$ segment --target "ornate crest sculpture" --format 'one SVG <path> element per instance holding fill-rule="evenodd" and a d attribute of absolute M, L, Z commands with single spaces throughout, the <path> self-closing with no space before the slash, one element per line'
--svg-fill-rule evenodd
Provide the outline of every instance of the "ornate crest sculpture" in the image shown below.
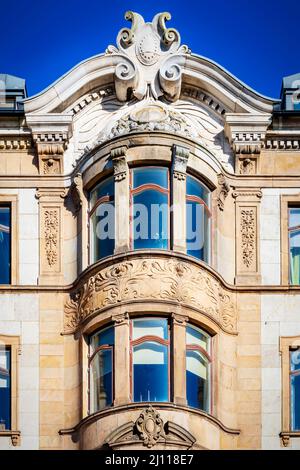
<path fill-rule="evenodd" d="M 165 21 L 171 19 L 171 15 L 166 12 L 156 14 L 151 23 L 146 23 L 141 15 L 127 10 L 124 18 L 132 22 L 132 27 L 120 30 L 117 39 L 117 47 L 109 46 L 106 54 L 111 54 L 115 68 L 115 86 L 117 98 L 121 101 L 126 101 L 133 96 L 140 100 L 147 96 L 151 96 L 155 99 L 163 95 L 170 101 L 176 101 L 180 95 L 182 68 L 185 63 L 186 55 L 189 51 L 187 46 L 180 46 L 180 36 L 176 29 L 166 28 Z"/>

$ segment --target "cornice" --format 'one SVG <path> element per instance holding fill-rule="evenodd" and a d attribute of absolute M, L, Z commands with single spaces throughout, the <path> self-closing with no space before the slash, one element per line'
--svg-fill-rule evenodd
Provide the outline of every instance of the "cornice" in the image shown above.
<path fill-rule="evenodd" d="M 125 405 L 118 406 L 114 406 L 90 415 L 84 418 L 72 428 L 67 428 L 59 430 L 59 435 L 67 435 L 76 433 L 83 428 L 104 417 L 114 414 L 127 412 L 129 410 L 135 410 L 139 411 L 142 410 L 147 406 L 149 406 L 149 402 L 142 403 L 129 403 Z M 239 435 L 241 431 L 235 428 L 231 428 L 222 423 L 219 419 L 201 410 L 198 410 L 187 406 L 170 403 L 163 403 L 155 402 L 155 407 L 157 410 L 178 411 L 184 411 L 195 415 L 219 427 L 223 431 L 229 434 Z"/>

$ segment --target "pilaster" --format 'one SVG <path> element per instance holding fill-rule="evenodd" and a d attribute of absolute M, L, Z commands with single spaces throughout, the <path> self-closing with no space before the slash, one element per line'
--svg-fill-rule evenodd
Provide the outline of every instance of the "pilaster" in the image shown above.
<path fill-rule="evenodd" d="M 129 317 L 128 313 L 120 313 L 122 314 L 113 315 L 112 320 L 114 323 L 115 338 L 114 359 L 114 368 L 115 372 L 114 383 L 115 388 L 114 391 L 114 405 L 116 406 L 126 404 L 130 402 L 130 364 L 129 357 L 130 359 L 129 328 Z"/>
<path fill-rule="evenodd" d="M 187 402 L 186 397 L 186 331 L 185 327 L 189 317 L 176 313 L 172 313 L 173 338 L 173 342 L 174 346 L 173 351 L 174 352 L 173 356 L 174 366 L 173 373 L 174 381 L 173 379 L 174 387 L 173 393 L 174 395 L 174 403 L 181 405 L 186 405 Z"/>

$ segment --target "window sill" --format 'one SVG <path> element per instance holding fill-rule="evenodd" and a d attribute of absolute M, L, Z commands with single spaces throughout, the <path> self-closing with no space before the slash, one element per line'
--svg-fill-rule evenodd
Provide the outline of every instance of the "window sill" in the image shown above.
<path fill-rule="evenodd" d="M 20 446 L 20 441 L 21 433 L 20 431 L 6 430 L 1 430 L 0 433 L 0 437 L 10 437 L 13 446 Z"/>
<path fill-rule="evenodd" d="M 290 438 L 300 438 L 300 431 L 283 431 L 285 432 L 281 432 L 280 435 L 282 442 L 282 443 L 284 447 L 288 447 L 290 442 Z"/>

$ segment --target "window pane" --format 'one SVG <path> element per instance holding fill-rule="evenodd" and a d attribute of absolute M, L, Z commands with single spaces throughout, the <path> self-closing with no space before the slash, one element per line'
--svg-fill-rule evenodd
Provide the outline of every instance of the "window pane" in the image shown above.
<path fill-rule="evenodd" d="M 300 208 L 289 208 L 289 228 L 293 227 L 300 226 Z"/>
<path fill-rule="evenodd" d="M 133 188 L 136 188 L 142 185 L 149 184 L 155 184 L 160 186 L 166 189 L 168 188 L 168 168 L 163 168 L 149 167 L 147 168 L 137 168 L 133 170 Z"/>
<path fill-rule="evenodd" d="M 298 349 L 290 352 L 291 367 L 291 371 L 295 371 L 300 370 L 300 348 Z"/>
<path fill-rule="evenodd" d="M 11 352 L 9 348 L 0 345 L 0 431 L 3 430 L 11 429 Z"/>
<path fill-rule="evenodd" d="M 168 347 L 154 342 L 146 342 L 133 347 L 133 370 L 134 400 L 135 402 L 148 401 L 168 401 Z"/>
<path fill-rule="evenodd" d="M 167 249 L 169 244 L 168 242 L 169 236 L 169 205 L 168 194 L 152 188 L 145 189 L 138 193 L 133 195 L 132 201 L 133 205 L 132 210 L 132 215 L 133 219 L 132 230 L 133 245 L 134 249 Z M 163 189 L 168 189 L 168 168 L 148 167 L 146 168 L 137 168 L 132 170 L 133 180 L 133 190 L 143 185 L 154 184 Z"/>
<path fill-rule="evenodd" d="M 168 340 L 168 323 L 166 319 L 138 319 L 133 321 L 133 333 L 132 338 L 133 340 L 149 335 L 155 336 Z"/>
<path fill-rule="evenodd" d="M 293 284 L 300 284 L 300 231 L 295 231 L 289 232 L 289 240 L 290 260 L 290 282 Z"/>
<path fill-rule="evenodd" d="M 201 330 L 195 327 L 187 326 L 186 331 L 186 344 L 192 345 L 192 344 L 200 346 L 207 351 L 208 351 L 209 347 L 209 336 Z"/>
<path fill-rule="evenodd" d="M 210 244 L 210 219 L 208 209 L 210 205 L 210 194 L 207 188 L 194 178 L 187 176 L 186 181 L 186 187 L 187 195 L 202 199 L 201 201 L 189 200 L 187 196 L 186 206 L 187 253 L 199 259 L 209 262 Z"/>
<path fill-rule="evenodd" d="M 300 430 L 300 373 L 299 375 L 295 375 L 291 376 L 291 406 L 292 430 L 296 431 Z"/>
<path fill-rule="evenodd" d="M 10 271 L 11 249 L 11 231 L 10 227 L 11 223 L 10 218 L 10 207 L 0 206 L 0 284 L 10 284 Z"/>
<path fill-rule="evenodd" d="M 113 196 L 114 198 L 114 185 L 113 178 L 109 178 L 109 179 L 101 183 L 91 192 L 90 201 L 90 209 L 92 210 L 99 199 L 106 196 L 110 198 L 110 200 L 104 201 L 97 206 L 90 219 L 90 233 L 91 255 L 91 261 L 94 262 L 105 257 L 113 254 L 115 245 L 115 218 Z"/>
<path fill-rule="evenodd" d="M 105 349 L 98 352 L 93 359 L 90 366 L 90 401 L 91 413 L 95 412 L 104 408 L 112 404 L 113 389 L 112 378 L 112 349 Z"/>
<path fill-rule="evenodd" d="M 188 405 L 197 408 L 201 409 L 208 412 L 209 410 L 209 365 L 207 359 L 203 357 L 199 351 L 193 350 L 187 350 L 186 355 L 186 377 L 187 395 L 187 399 Z"/>
<path fill-rule="evenodd" d="M 113 327 L 109 327 L 93 335 L 90 341 L 92 351 L 91 352 L 95 351 L 98 347 L 105 345 L 113 345 L 114 343 L 114 329 Z"/>

